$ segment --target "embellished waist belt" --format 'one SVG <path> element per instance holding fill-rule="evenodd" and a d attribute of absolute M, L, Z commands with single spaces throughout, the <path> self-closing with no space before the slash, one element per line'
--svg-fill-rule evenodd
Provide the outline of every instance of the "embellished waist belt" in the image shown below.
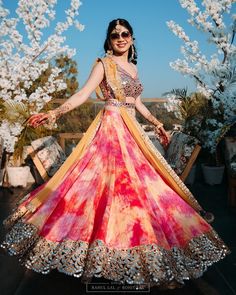
<path fill-rule="evenodd" d="M 120 107 L 120 106 L 124 106 L 130 108 L 135 108 L 135 103 L 130 103 L 118 101 L 117 99 L 110 99 L 105 102 L 105 106 L 110 105 Z"/>

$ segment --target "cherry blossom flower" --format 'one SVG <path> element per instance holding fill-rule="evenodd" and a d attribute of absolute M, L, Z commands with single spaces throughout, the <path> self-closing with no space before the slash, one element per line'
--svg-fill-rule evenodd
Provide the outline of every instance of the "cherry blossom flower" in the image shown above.
<path fill-rule="evenodd" d="M 10 11 L 3 6 L 3 1 L 0 0 L 0 24 L 1 28 L 0 35 L 0 98 L 4 101 L 9 101 L 22 102 L 28 105 L 35 105 L 34 109 L 30 108 L 30 114 L 39 112 L 50 99 L 52 93 L 66 88 L 64 81 L 58 77 L 60 69 L 54 66 L 48 79 L 43 87 L 36 88 L 34 92 L 27 96 L 27 91 L 40 76 L 48 67 L 51 60 L 57 56 L 63 54 L 71 58 L 75 53 L 75 49 L 71 48 L 65 44 L 66 38 L 64 34 L 69 27 L 74 26 L 81 31 L 85 28 L 77 18 L 81 4 L 81 0 L 74 0 L 68 1 L 69 8 L 65 12 L 65 20 L 55 24 L 53 33 L 46 37 L 45 30 L 52 26 L 52 22 L 56 17 L 56 6 L 57 0 L 18 0 L 18 6 L 16 10 L 17 17 L 10 17 Z M 12 123 L 6 119 L 0 121 L 0 132 L 4 142 L 4 146 L 8 152 L 13 152 L 15 144 L 22 130 L 22 118 L 17 122 Z M 19 29 L 20 25 L 24 28 L 26 35 L 21 33 Z"/>
<path fill-rule="evenodd" d="M 172 20 L 168 21 L 167 25 L 174 34 L 185 43 L 181 46 L 181 52 L 184 58 L 170 63 L 170 66 L 175 70 L 194 79 L 196 83 L 196 90 L 201 93 L 209 100 L 212 107 L 212 118 L 206 118 L 204 123 L 205 129 L 201 131 L 202 140 L 203 146 L 214 152 L 216 145 L 217 137 L 224 123 L 232 117 L 236 115 L 235 100 L 236 102 L 236 89 L 235 85 L 236 77 L 236 48 L 235 44 L 236 24 L 236 16 L 230 12 L 236 4 L 236 0 L 203 0 L 200 7 L 195 0 L 179 0 L 181 6 L 186 9 L 190 16 L 188 20 L 188 23 L 204 33 L 208 36 L 208 41 L 215 45 L 215 54 L 208 58 L 205 54 L 201 52 L 198 41 L 192 39 L 185 33 L 184 29 Z M 167 109 L 176 111 L 176 116 L 179 117 L 178 106 L 178 99 L 171 97 L 169 100 Z M 230 14 L 233 23 L 227 27 L 224 21 L 224 14 Z M 173 106 L 176 102 L 176 107 Z"/>

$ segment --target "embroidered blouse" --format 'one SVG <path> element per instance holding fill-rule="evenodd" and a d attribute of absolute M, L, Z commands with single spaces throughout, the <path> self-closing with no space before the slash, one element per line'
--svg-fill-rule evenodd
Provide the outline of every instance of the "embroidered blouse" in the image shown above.
<path fill-rule="evenodd" d="M 135 77 L 133 77 L 124 69 L 119 65 L 117 63 L 117 69 L 119 76 L 120 74 L 121 83 L 123 87 L 124 93 L 126 97 L 132 97 L 136 99 L 142 92 L 143 91 L 143 87 L 139 79 L 137 73 Z M 115 96 L 110 86 L 107 82 L 106 77 L 104 77 L 104 78 L 100 84 L 100 88 L 102 92 L 104 97 L 107 100 L 111 99 L 115 99 Z"/>

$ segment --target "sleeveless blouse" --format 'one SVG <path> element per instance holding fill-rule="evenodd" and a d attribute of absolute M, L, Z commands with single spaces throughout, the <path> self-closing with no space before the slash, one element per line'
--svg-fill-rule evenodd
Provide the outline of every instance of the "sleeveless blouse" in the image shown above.
<path fill-rule="evenodd" d="M 117 64 L 117 70 L 121 80 L 121 84 L 122 84 L 125 97 L 132 97 L 136 99 L 142 92 L 143 91 L 143 87 L 137 75 L 133 78 L 127 71 Z M 104 78 L 100 84 L 100 88 L 104 97 L 107 100 L 111 99 L 115 99 L 115 96 L 110 86 L 107 82 L 106 77 L 105 76 Z"/>

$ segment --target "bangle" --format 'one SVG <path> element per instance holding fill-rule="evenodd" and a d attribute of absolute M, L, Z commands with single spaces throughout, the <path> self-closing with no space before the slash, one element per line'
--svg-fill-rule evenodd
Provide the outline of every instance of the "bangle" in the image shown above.
<path fill-rule="evenodd" d="M 73 107 L 71 103 L 67 102 L 57 108 L 53 110 L 55 112 L 56 118 L 58 118 L 62 116 L 64 114 L 73 109 Z"/>
<path fill-rule="evenodd" d="M 50 116 L 49 117 L 46 123 L 44 123 L 44 125 L 47 129 L 51 129 L 50 130 L 55 128 L 57 127 L 56 123 L 57 117 L 54 111 L 52 110 L 50 110 L 46 113 Z"/>
<path fill-rule="evenodd" d="M 158 129 L 160 129 L 162 126 L 163 128 L 163 123 L 160 123 L 154 126 Z"/>
<path fill-rule="evenodd" d="M 150 113 L 149 113 L 147 117 L 147 121 L 148 119 L 155 127 L 160 128 L 164 125 L 159 121 Z"/>
<path fill-rule="evenodd" d="M 57 117 L 54 111 L 53 110 L 49 110 L 48 113 L 50 117 L 51 122 L 52 121 L 56 121 L 57 119 Z"/>

